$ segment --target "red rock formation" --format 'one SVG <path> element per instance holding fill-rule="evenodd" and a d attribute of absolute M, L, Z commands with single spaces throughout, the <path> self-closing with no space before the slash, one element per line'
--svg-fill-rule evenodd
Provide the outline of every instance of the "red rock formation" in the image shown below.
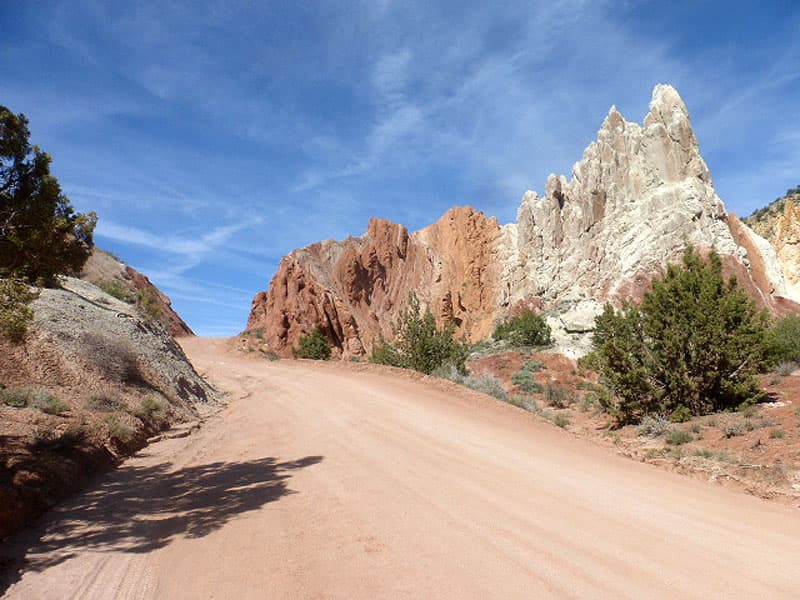
<path fill-rule="evenodd" d="M 549 176 L 544 197 L 527 191 L 518 214 L 518 222 L 500 228 L 498 221 L 468 207 L 451 209 L 436 223 L 410 235 L 404 226 L 374 218 L 364 236 L 339 242 L 325 241 L 293 252 L 283 260 L 268 290 L 255 296 L 247 329 L 263 328 L 264 337 L 271 350 L 287 356 L 300 338 L 319 324 L 340 355 L 363 355 L 381 335 L 392 337 L 392 325 L 411 292 L 432 310 L 440 324 L 454 323 L 458 333 L 473 341 L 489 337 L 495 324 L 520 305 L 534 305 L 550 311 L 549 318 L 557 343 L 579 355 L 585 348 L 584 335 L 605 301 L 638 300 L 667 263 L 679 260 L 686 241 L 701 249 L 714 247 L 721 254 L 727 273 L 735 274 L 751 296 L 774 313 L 797 310 L 773 248 L 733 216 L 728 216 L 700 152 L 685 103 L 674 88 L 657 85 L 644 125 L 629 122 L 613 107 L 593 142 L 573 169 L 573 178 Z"/>
<path fill-rule="evenodd" d="M 253 301 L 248 330 L 263 328 L 264 336 L 272 350 L 288 356 L 300 337 L 319 325 L 337 350 L 344 355 L 364 355 L 381 335 L 391 338 L 393 321 L 412 291 L 433 311 L 440 323 L 455 323 L 458 332 L 475 339 L 489 335 L 492 326 L 497 282 L 495 250 L 500 228 L 497 221 L 469 207 L 452 209 L 435 224 L 410 236 L 405 227 L 383 219 L 371 219 L 367 232 L 361 238 L 349 238 L 341 242 L 321 242 L 296 251 L 283 259 L 268 291 L 259 293 Z"/>

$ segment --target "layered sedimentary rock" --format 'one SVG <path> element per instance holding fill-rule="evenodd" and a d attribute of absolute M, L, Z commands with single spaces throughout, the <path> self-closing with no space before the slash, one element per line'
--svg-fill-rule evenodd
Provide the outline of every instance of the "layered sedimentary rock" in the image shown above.
<path fill-rule="evenodd" d="M 800 187 L 788 191 L 786 195 L 744 220 L 754 231 L 768 240 L 774 248 L 788 283 L 795 295 L 800 295 Z"/>
<path fill-rule="evenodd" d="M 728 272 L 735 273 L 755 299 L 775 312 L 784 312 L 794 305 L 779 262 L 771 245 L 727 212 L 713 185 L 710 172 L 701 155 L 686 106 L 674 87 L 656 86 L 644 125 L 628 122 L 614 106 L 570 178 L 550 175 L 543 196 L 526 191 L 518 212 L 518 222 L 500 227 L 496 220 L 470 208 L 454 208 L 434 224 L 410 235 L 404 226 L 374 219 L 363 236 L 338 242 L 328 241 L 297 250 L 283 259 L 268 291 L 256 295 L 247 328 L 262 328 L 266 342 L 274 351 L 287 354 L 301 336 L 318 324 L 342 355 L 363 355 L 380 335 L 392 336 L 391 324 L 411 292 L 430 307 L 441 323 L 452 323 L 471 341 L 488 337 L 495 323 L 520 306 L 528 305 L 546 311 L 560 344 L 580 354 L 580 344 L 604 302 L 640 297 L 652 277 L 662 272 L 666 263 L 678 260 L 687 242 L 703 249 L 715 248 L 722 256 Z"/>

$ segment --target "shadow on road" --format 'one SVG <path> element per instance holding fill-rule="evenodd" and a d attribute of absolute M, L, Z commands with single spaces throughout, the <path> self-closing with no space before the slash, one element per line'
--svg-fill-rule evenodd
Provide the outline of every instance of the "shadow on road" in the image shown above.
<path fill-rule="evenodd" d="M 145 467 L 130 467 L 117 471 L 100 485 L 86 492 L 55 513 L 45 518 L 40 525 L 11 539 L 0 551 L 0 595 L 25 571 L 47 569 L 85 550 L 145 553 L 166 546 L 174 538 L 180 536 L 195 538 L 202 537 L 222 527 L 230 520 L 294 492 L 286 486 L 292 471 L 317 464 L 324 459 L 320 456 L 309 456 L 295 461 L 281 462 L 271 457 L 245 462 L 219 462 L 173 470 L 171 463 Z"/>

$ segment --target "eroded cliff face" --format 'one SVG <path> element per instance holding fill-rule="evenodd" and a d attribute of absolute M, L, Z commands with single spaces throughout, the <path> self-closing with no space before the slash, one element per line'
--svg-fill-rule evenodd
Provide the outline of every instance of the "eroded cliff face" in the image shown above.
<path fill-rule="evenodd" d="M 496 251 L 500 228 L 497 221 L 469 207 L 452 209 L 436 223 L 411 235 L 404 226 L 381 219 L 371 219 L 367 233 L 358 238 L 349 238 L 341 242 L 325 241 L 293 252 L 283 259 L 268 291 L 259 293 L 254 300 L 247 329 L 264 328 L 264 337 L 274 351 L 285 354 L 295 347 L 300 337 L 319 324 L 334 346 L 346 355 L 364 355 L 381 336 L 392 338 L 392 323 L 412 291 L 424 305 L 430 306 L 440 323 L 454 323 L 459 331 L 474 339 L 485 337 L 492 331 L 496 301 L 497 269 Z"/>
<path fill-rule="evenodd" d="M 800 296 L 800 190 L 791 190 L 787 195 L 744 220 L 754 231 L 768 240 L 774 248 L 778 259 L 794 296 Z"/>
<path fill-rule="evenodd" d="M 701 154 L 686 106 L 674 87 L 657 85 L 643 125 L 626 121 L 616 108 L 611 109 L 597 136 L 573 169 L 572 178 L 549 176 L 544 196 L 526 191 L 518 212 L 518 222 L 503 226 L 470 207 L 452 209 L 435 224 L 410 235 L 404 226 L 375 219 L 364 236 L 339 242 L 327 241 L 292 252 L 282 262 L 268 290 L 255 297 L 247 329 L 263 328 L 264 338 L 272 350 L 287 355 L 300 337 L 319 324 L 341 355 L 363 355 L 381 335 L 392 337 L 391 325 L 412 291 L 433 311 L 440 323 L 453 323 L 461 334 L 474 341 L 489 336 L 495 324 L 520 305 L 545 309 L 559 345 L 577 355 L 603 302 L 640 297 L 653 277 L 662 272 L 666 263 L 678 260 L 687 241 L 701 249 L 715 248 L 722 256 L 728 272 L 736 274 L 754 298 L 776 313 L 794 305 L 778 259 L 769 243 L 726 212 Z"/>

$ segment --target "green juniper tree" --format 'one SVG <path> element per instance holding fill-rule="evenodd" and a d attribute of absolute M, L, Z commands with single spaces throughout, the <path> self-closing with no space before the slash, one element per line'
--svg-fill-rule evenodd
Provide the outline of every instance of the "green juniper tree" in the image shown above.
<path fill-rule="evenodd" d="M 451 364 L 461 373 L 466 373 L 467 344 L 455 338 L 455 327 L 451 325 L 440 329 L 436 323 L 435 318 L 429 308 L 422 313 L 418 298 L 412 292 L 409 296 L 407 308 L 403 310 L 394 326 L 395 340 L 391 343 L 382 338 L 374 345 L 371 362 L 416 370 L 428 374 L 432 373 L 435 369 L 446 364 Z"/>
<path fill-rule="evenodd" d="M 91 252 L 96 218 L 95 213 L 79 214 L 75 212 L 68 199 L 62 192 L 58 181 L 50 172 L 51 157 L 29 141 L 28 119 L 22 114 L 15 114 L 4 106 L 0 106 L 0 277 L 52 282 L 56 275 L 63 273 L 72 274 L 78 273 Z"/>
<path fill-rule="evenodd" d="M 655 280 L 639 306 L 627 303 L 618 311 L 609 304 L 597 319 L 593 341 L 595 349 L 591 361 L 601 373 L 604 381 L 617 397 L 606 401 L 607 406 L 621 422 L 634 422 L 648 414 L 677 414 L 689 412 L 698 415 L 735 407 L 745 402 L 757 400 L 763 393 L 755 376 L 765 364 L 765 335 L 768 318 L 738 286 L 735 276 L 725 280 L 719 255 L 712 251 L 706 261 L 691 247 L 686 247 L 682 266 L 670 265 L 663 278 Z"/>

